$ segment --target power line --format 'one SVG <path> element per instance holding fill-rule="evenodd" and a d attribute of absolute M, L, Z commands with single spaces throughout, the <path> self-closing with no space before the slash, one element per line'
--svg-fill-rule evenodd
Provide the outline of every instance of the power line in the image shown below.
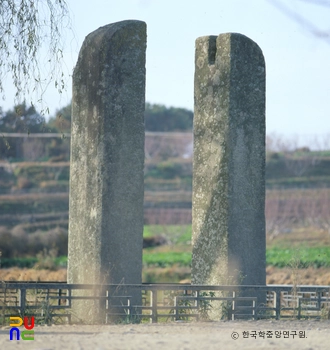
<path fill-rule="evenodd" d="M 8 133 L 0 132 L 0 136 L 4 137 L 29 138 L 68 138 L 72 137 L 70 133 L 28 133 Z M 191 137 L 192 135 L 192 131 L 188 132 L 145 132 L 146 137 L 147 136 L 152 136 L 171 137 Z"/>

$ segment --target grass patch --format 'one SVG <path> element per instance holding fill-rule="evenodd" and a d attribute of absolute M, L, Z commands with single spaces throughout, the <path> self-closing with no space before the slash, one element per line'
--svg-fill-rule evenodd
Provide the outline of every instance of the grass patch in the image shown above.
<path fill-rule="evenodd" d="M 143 266 L 147 266 L 168 267 L 173 265 L 186 266 L 190 266 L 191 264 L 191 256 L 192 254 L 188 252 L 167 252 L 149 253 L 149 251 L 145 251 L 143 255 Z"/>
<path fill-rule="evenodd" d="M 283 248 L 275 247 L 266 250 L 266 257 L 267 265 L 272 265 L 281 268 L 290 266 L 293 257 L 297 257 L 298 260 L 297 267 L 302 268 L 312 267 L 316 268 L 325 267 L 330 267 L 330 247 L 310 247 L 288 248 Z"/>
<path fill-rule="evenodd" d="M 1 268 L 9 268 L 13 267 L 26 268 L 34 268 L 37 263 L 46 258 L 44 257 L 22 257 L 18 258 L 1 258 Z M 67 257 L 65 256 L 61 256 L 59 257 L 48 257 L 49 261 L 51 262 L 54 267 L 62 268 L 67 266 Z"/>
<path fill-rule="evenodd" d="M 1 258 L 1 268 L 19 267 L 20 268 L 33 268 L 33 266 L 37 263 L 38 259 L 34 257 L 29 257 L 23 258 Z"/>

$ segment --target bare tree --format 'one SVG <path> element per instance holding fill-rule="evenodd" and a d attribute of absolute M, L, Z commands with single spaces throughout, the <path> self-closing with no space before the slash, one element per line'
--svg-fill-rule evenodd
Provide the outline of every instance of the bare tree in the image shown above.
<path fill-rule="evenodd" d="M 286 153 L 284 158 L 286 166 L 290 173 L 295 176 L 299 177 L 304 175 L 308 170 L 312 168 L 319 163 L 319 160 L 317 156 L 313 155 L 313 153 L 305 150 L 306 151 L 302 150 L 301 154 Z"/>
<path fill-rule="evenodd" d="M 285 196 L 285 190 L 270 190 L 272 191 L 267 191 L 265 207 L 266 230 L 267 236 L 268 234 L 271 240 L 281 233 L 292 229 L 293 225 L 299 221 L 299 217 L 297 205 L 300 200 L 294 196 L 290 197 Z"/>
<path fill-rule="evenodd" d="M 190 154 L 188 149 L 192 142 L 192 133 L 182 132 L 146 132 L 145 149 L 146 159 L 152 159 L 165 160 L 169 158 L 179 157 L 182 158 L 191 158 L 192 154 Z"/>
<path fill-rule="evenodd" d="M 42 157 L 45 153 L 45 144 L 42 139 L 31 139 L 27 137 L 24 141 L 23 154 L 24 159 L 28 159 L 30 161 L 35 161 Z"/>
<path fill-rule="evenodd" d="M 280 206 L 281 204 L 279 198 L 274 197 L 272 198 L 267 198 L 265 208 L 266 230 L 267 236 L 268 234 L 272 240 L 275 237 L 282 231 L 286 224 L 286 218 L 280 215 Z"/>
<path fill-rule="evenodd" d="M 327 232 L 330 234 L 330 192 L 328 188 L 324 188 L 317 191 L 310 201 L 306 201 L 305 204 L 306 217 L 308 218 L 308 222 L 309 224 Z"/>
<path fill-rule="evenodd" d="M 311 152 L 308 147 L 299 147 L 299 140 L 298 136 L 290 139 L 286 139 L 280 135 L 276 134 L 271 134 L 266 136 L 266 152 L 269 154 L 276 152 L 280 152 L 283 156 L 284 163 L 287 169 L 291 175 L 300 177 L 304 175 L 309 170 L 315 166 L 321 161 L 319 155 L 314 152 Z"/>
<path fill-rule="evenodd" d="M 309 31 L 313 35 L 325 41 L 330 45 L 330 33 L 328 30 L 324 30 L 320 29 L 317 25 L 308 19 L 301 15 L 295 10 L 293 10 L 287 5 L 283 1 L 277 0 L 268 0 L 270 3 L 287 16 Z M 330 0 L 298 0 L 298 2 L 303 2 L 308 3 L 312 5 L 316 5 L 330 8 Z"/>

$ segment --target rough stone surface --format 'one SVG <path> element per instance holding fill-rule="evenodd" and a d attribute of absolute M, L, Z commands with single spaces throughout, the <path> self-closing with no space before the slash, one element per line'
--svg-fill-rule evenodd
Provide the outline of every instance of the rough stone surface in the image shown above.
<path fill-rule="evenodd" d="M 140 21 L 130 20 L 111 24 L 98 29 L 87 36 L 80 51 L 78 61 L 73 74 L 72 122 L 71 141 L 70 188 L 68 274 L 68 283 L 117 284 L 141 284 L 142 270 L 143 216 L 144 178 L 144 131 L 146 24 Z M 103 316 L 101 311 L 104 302 L 85 301 L 76 303 L 74 310 L 77 317 L 92 323 L 102 322 Z M 136 292 L 132 297 L 132 305 L 141 305 L 141 294 Z"/>
<path fill-rule="evenodd" d="M 263 55 L 258 45 L 244 35 L 231 33 L 221 35 L 201 37 L 196 40 L 195 73 L 194 153 L 193 166 L 193 211 L 192 228 L 193 234 L 192 283 L 213 285 L 230 284 L 261 285 L 266 283 L 265 258 L 265 220 L 264 216 L 265 188 L 265 67 Z"/>

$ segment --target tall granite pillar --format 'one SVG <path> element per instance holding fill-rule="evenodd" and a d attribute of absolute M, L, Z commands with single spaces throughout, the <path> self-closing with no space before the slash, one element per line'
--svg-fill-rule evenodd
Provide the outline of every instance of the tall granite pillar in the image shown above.
<path fill-rule="evenodd" d="M 143 214 L 144 182 L 144 133 L 146 26 L 145 22 L 129 20 L 106 25 L 87 35 L 80 51 L 78 61 L 73 74 L 72 120 L 70 177 L 68 283 L 89 284 L 120 284 L 124 287 L 116 291 L 119 295 L 126 294 L 132 297 L 131 305 L 141 305 L 141 292 L 125 289 L 125 284 L 140 284 L 142 276 Z M 104 314 L 105 300 L 73 301 L 73 316 L 87 323 L 104 323 Z M 100 290 L 95 292 L 103 294 Z"/>
<path fill-rule="evenodd" d="M 264 215 L 265 195 L 265 66 L 263 54 L 258 45 L 244 35 L 231 33 L 221 35 L 201 37 L 196 40 L 194 98 L 195 96 L 194 131 L 193 187 L 193 201 L 192 242 L 193 246 L 192 269 L 192 283 L 213 285 L 230 284 L 265 285 L 265 219 Z"/>

